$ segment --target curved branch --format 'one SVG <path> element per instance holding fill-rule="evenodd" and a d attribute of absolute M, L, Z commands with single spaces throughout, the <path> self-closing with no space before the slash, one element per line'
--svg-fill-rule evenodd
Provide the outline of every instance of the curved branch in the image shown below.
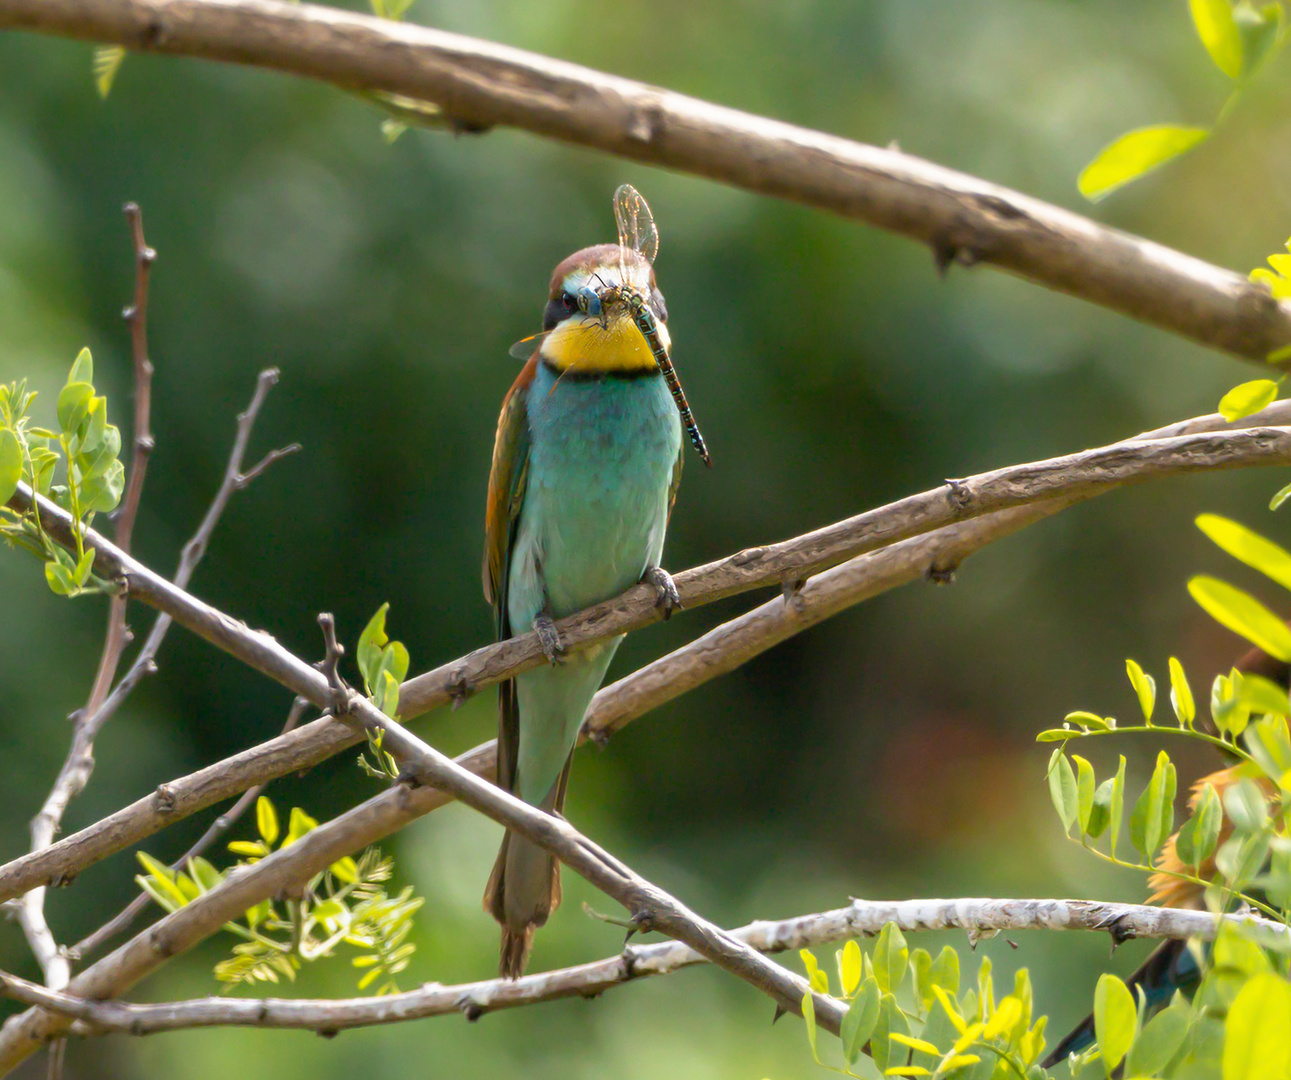
<path fill-rule="evenodd" d="M 348 1028 L 388 1024 L 443 1015 L 464 1015 L 472 1021 L 490 1012 L 577 996 L 592 997 L 638 978 L 667 974 L 706 960 L 681 942 L 669 941 L 650 945 L 629 945 L 618 955 L 590 963 L 513 979 L 498 979 L 448 986 L 432 983 L 412 991 L 384 996 L 349 999 L 236 999 L 217 997 L 153 1004 L 96 1001 L 58 993 L 0 971 L 0 995 L 83 1022 L 85 1029 L 72 1028 L 74 1034 L 122 1033 L 139 1036 L 198 1027 L 225 1026 L 312 1030 L 326 1036 Z M 763 953 L 813 947 L 877 933 L 890 921 L 906 932 L 959 928 L 966 930 L 972 943 L 1004 931 L 1035 930 L 1078 930 L 1110 933 L 1118 944 L 1131 938 L 1213 939 L 1222 921 L 1258 926 L 1269 933 L 1286 936 L 1287 926 L 1257 917 L 1229 915 L 1219 919 L 1204 912 L 1085 900 L 957 899 L 949 900 L 853 901 L 848 907 L 776 921 L 758 921 L 728 932 L 730 936 Z"/>
<path fill-rule="evenodd" d="M 849 562 L 810 581 L 788 609 L 778 599 L 718 627 L 700 639 L 599 692 L 590 710 L 584 729 L 600 741 L 645 711 L 735 666 L 728 658 L 752 656 L 848 605 L 925 576 L 942 577 L 974 551 L 1078 500 L 1057 498 L 951 525 Z M 182 818 L 237 794 L 259 782 L 311 767 L 363 740 L 351 725 L 328 716 L 175 781 L 37 854 L 22 856 L 0 867 L 0 902 L 44 883 L 62 883 L 88 865 L 136 843 Z M 465 684 L 465 671 L 489 671 L 475 685 L 488 685 L 532 665 L 536 647 L 515 662 L 516 640 L 489 646 L 403 684 L 400 708 L 406 717 L 449 703 Z M 1219 414 L 1209 414 L 1145 434 L 1127 442 L 1151 443 L 1161 438 L 1233 429 Z M 495 746 L 490 742 L 458 758 L 459 765 L 490 778 L 495 767 Z M 694 607 L 708 599 L 706 566 L 676 576 L 689 584 L 688 603 Z M 1291 420 L 1291 402 L 1279 402 L 1241 423 L 1277 424 Z M 645 594 L 637 608 L 646 622 L 655 617 L 651 590 L 636 590 Z M 620 632 L 617 624 L 600 625 L 600 615 L 588 618 L 606 635 Z M 744 552 L 709 567 L 740 563 Z M 793 549 L 793 540 L 776 547 Z M 613 610 L 614 603 L 591 611 Z"/>
<path fill-rule="evenodd" d="M 1244 277 L 1015 192 L 893 150 L 881 149 L 727 108 L 648 85 L 481 40 L 322 6 L 263 0 L 0 0 L 0 26 L 112 43 L 131 49 L 239 63 L 327 81 L 348 89 L 389 92 L 436 104 L 457 130 L 480 131 L 498 124 L 697 175 L 848 216 L 931 245 L 939 265 L 985 263 L 1236 355 L 1260 361 L 1291 340 L 1291 309 Z"/>

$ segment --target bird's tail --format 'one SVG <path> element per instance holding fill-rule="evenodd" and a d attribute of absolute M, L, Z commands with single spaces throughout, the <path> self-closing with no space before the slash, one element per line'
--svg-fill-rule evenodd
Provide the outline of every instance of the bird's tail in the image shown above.
<path fill-rule="evenodd" d="M 556 859 L 544 849 L 509 831 L 504 837 L 484 894 L 484 907 L 502 926 L 499 971 L 503 978 L 519 978 L 527 964 L 535 929 L 543 925 L 562 900 L 559 865 Z M 552 791 L 538 808 L 559 814 L 563 805 L 569 769 L 568 762 Z"/>

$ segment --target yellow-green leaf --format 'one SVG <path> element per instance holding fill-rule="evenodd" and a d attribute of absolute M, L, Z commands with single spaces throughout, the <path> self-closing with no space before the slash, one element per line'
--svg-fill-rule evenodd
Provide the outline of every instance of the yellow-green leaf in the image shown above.
<path fill-rule="evenodd" d="M 1102 1055 L 1104 1065 L 1109 1075 L 1120 1063 L 1132 1044 L 1135 1034 L 1136 1010 L 1133 998 L 1125 983 L 1114 974 L 1106 973 L 1100 977 L 1096 987 L 1094 1009 L 1096 1042 Z"/>
<path fill-rule="evenodd" d="M 1279 381 L 1267 379 L 1258 379 L 1242 383 L 1229 390 L 1220 400 L 1218 410 L 1225 420 L 1232 422 L 1252 415 L 1262 410 L 1276 399 L 1279 387 Z"/>
<path fill-rule="evenodd" d="M 1191 149 L 1210 135 L 1209 129 L 1168 125 L 1161 125 L 1134 130 L 1123 135 L 1106 147 L 1087 165 L 1078 178 L 1078 187 L 1082 195 L 1093 201 L 1100 199 L 1116 189 Z"/>
<path fill-rule="evenodd" d="M 1235 80 L 1241 75 L 1243 55 L 1242 42 L 1233 14 L 1231 0 L 1190 0 L 1191 13 L 1198 36 L 1217 67 L 1228 77 Z"/>
<path fill-rule="evenodd" d="M 272 803 L 266 796 L 260 795 L 256 803 L 256 816 L 258 832 L 266 844 L 270 847 L 277 841 L 280 831 L 278 816 Z"/>
<path fill-rule="evenodd" d="M 109 94 L 113 83 L 126 55 L 126 49 L 120 46 L 100 46 L 94 50 L 92 63 L 95 85 L 101 97 L 106 98 Z"/>
<path fill-rule="evenodd" d="M 1291 987 L 1286 980 L 1272 973 L 1253 976 L 1238 994 L 1229 1010 L 1226 1021 L 1222 1071 L 1223 1080 L 1280 1080 L 1291 1073 Z"/>
<path fill-rule="evenodd" d="M 1169 667 L 1171 683 L 1171 702 L 1177 717 L 1184 726 L 1191 727 L 1196 715 L 1195 701 L 1183 667 L 1177 658 L 1171 657 L 1169 661 Z"/>
<path fill-rule="evenodd" d="M 862 954 L 858 944 L 855 940 L 848 940 L 841 951 L 840 970 L 842 987 L 844 995 L 850 997 L 855 992 L 861 981 L 863 971 Z"/>
<path fill-rule="evenodd" d="M 1196 523 L 1198 528 L 1220 548 L 1240 561 L 1264 574 L 1285 588 L 1291 589 L 1291 554 L 1279 545 L 1239 523 L 1218 515 L 1208 513 L 1197 516 Z"/>
<path fill-rule="evenodd" d="M 1203 575 L 1192 578 L 1188 583 L 1188 590 L 1198 604 L 1220 624 L 1244 637 L 1278 660 L 1291 661 L 1291 629 L 1259 601 L 1243 591 L 1213 577 Z"/>
<path fill-rule="evenodd" d="M 21 446 L 16 436 L 11 430 L 0 430 L 0 505 L 6 503 L 14 494 L 21 479 L 23 459 Z"/>
<path fill-rule="evenodd" d="M 1132 659 L 1126 659 L 1127 674 L 1137 697 L 1146 722 L 1150 721 L 1154 710 L 1156 690 L 1155 681 L 1150 675 L 1146 674 L 1140 665 Z"/>

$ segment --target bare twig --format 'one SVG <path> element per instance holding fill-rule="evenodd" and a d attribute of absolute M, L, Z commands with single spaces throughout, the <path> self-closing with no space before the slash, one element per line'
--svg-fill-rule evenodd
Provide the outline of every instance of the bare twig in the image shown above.
<path fill-rule="evenodd" d="M 93 737 L 106 718 L 99 717 L 130 635 L 126 624 L 126 595 L 118 594 L 110 598 L 107 631 L 96 675 L 86 705 L 75 714 L 70 753 L 38 815 L 30 823 L 31 851 L 39 851 L 49 847 L 59 829 L 67 805 L 85 785 L 93 768 Z M 133 239 L 135 268 L 134 301 L 123 313 L 131 328 L 135 394 L 132 459 L 128 484 L 116 522 L 116 544 L 128 554 L 153 444 L 150 422 L 152 366 L 147 356 L 146 321 L 149 276 L 155 253 L 144 240 L 141 210 L 130 202 L 124 208 Z M 59 990 L 70 978 L 70 965 L 53 936 L 44 913 L 45 888 L 39 888 L 23 897 L 18 921 L 50 987 Z M 147 668 L 134 667 L 121 684 L 127 694 Z M 57 1054 L 50 1068 L 51 1077 L 58 1075 Z"/>
<path fill-rule="evenodd" d="M 267 785 L 267 780 L 246 790 L 230 809 L 217 817 L 195 843 L 170 866 L 173 871 L 182 870 L 190 860 L 204 853 L 231 828 L 254 803 Z M 74 960 L 80 961 L 91 955 L 107 942 L 126 930 L 150 904 L 149 896 L 142 892 L 114 917 L 67 951 Z M 295 697 L 282 730 L 282 735 L 294 730 L 310 703 L 304 698 Z"/>
<path fill-rule="evenodd" d="M 685 649 L 703 653 L 704 663 L 668 687 L 658 665 L 668 665 L 674 676 L 679 670 L 668 656 L 599 693 L 590 711 L 586 728 L 601 738 L 651 707 L 726 669 L 724 651 L 729 649 L 751 655 L 818 621 L 814 613 L 830 611 L 929 574 L 944 575 L 973 551 L 1075 501 L 1076 497 L 1056 498 L 948 526 L 864 557 L 808 584 L 788 611 L 776 600 L 711 632 Z M 152 834 L 176 820 L 237 794 L 254 783 L 312 766 L 363 740 L 349 724 L 327 717 L 178 780 L 34 856 L 24 856 L 0 867 L 0 899 L 16 896 L 38 884 L 65 877 Z M 409 717 L 520 670 L 508 641 L 475 652 L 406 683 L 401 690 L 401 712 Z M 1153 443 L 1160 437 L 1236 429 L 1219 415 L 1213 413 L 1140 436 L 1130 442 Z M 459 757 L 459 764 L 490 777 L 496 761 L 492 742 Z M 689 606 L 696 606 L 710 599 L 707 566 L 676 576 L 689 582 Z M 1280 402 L 1243 423 L 1274 424 L 1291 420 L 1291 402 Z M 600 614 L 588 620 L 607 635 L 622 631 Z M 468 684 L 466 671 L 488 670 L 490 677 Z M 651 595 L 642 606 L 647 617 L 655 611 Z M 739 564 L 741 553 L 711 567 Z M 795 541 L 776 546 L 790 549 Z"/>
<path fill-rule="evenodd" d="M 84 1023 L 72 1029 L 73 1034 L 121 1033 L 139 1036 L 190 1028 L 231 1025 L 283 1029 L 307 1029 L 328 1035 L 348 1028 L 387 1024 L 444 1015 L 464 1015 L 472 1021 L 490 1012 L 576 996 L 593 997 L 638 978 L 671 973 L 706 960 L 683 943 L 668 941 L 655 944 L 626 946 L 620 954 L 599 961 L 514 979 L 496 979 L 457 985 L 428 984 L 411 992 L 343 1000 L 206 998 L 147 1005 L 97 1001 L 55 992 L 0 972 L 0 994 Z M 1270 934 L 1286 936 L 1286 926 L 1257 917 L 1229 915 L 1218 918 L 1204 912 L 1082 900 L 975 899 L 876 901 L 854 900 L 848 907 L 776 921 L 758 921 L 728 932 L 730 936 L 763 953 L 815 947 L 876 933 L 890 921 L 906 933 L 953 928 L 964 929 L 973 944 L 1002 931 L 1069 930 L 1108 932 L 1119 943 L 1132 938 L 1213 939 L 1223 922 L 1257 926 Z"/>
<path fill-rule="evenodd" d="M 0 0 L 0 26 L 118 44 L 130 49 L 235 62 L 328 81 L 347 90 L 383 91 L 437 105 L 456 130 L 479 131 L 498 124 L 705 177 L 855 218 L 930 245 L 939 265 L 985 263 L 1240 356 L 1260 360 L 1291 340 L 1291 309 L 1244 277 L 1015 192 L 890 149 L 885 150 L 738 111 L 505 46 L 329 7 L 264 0 Z"/>

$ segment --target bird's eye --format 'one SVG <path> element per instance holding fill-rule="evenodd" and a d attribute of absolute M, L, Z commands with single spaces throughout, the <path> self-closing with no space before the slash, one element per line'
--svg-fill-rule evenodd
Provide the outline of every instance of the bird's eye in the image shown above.
<path fill-rule="evenodd" d="M 567 291 L 563 291 L 560 297 L 560 302 L 566 311 L 572 312 L 578 309 L 579 306 L 577 297 L 573 294 Z"/>

